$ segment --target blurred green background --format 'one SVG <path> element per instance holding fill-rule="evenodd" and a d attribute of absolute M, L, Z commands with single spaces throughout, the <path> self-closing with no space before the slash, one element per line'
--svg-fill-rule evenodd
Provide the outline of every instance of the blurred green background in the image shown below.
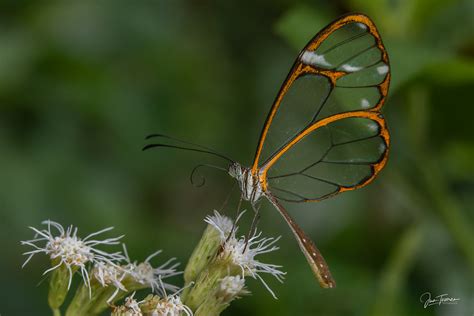
<path fill-rule="evenodd" d="M 37 227 L 44 218 L 78 226 L 83 235 L 113 225 L 116 235 L 123 233 L 132 259 L 143 259 L 156 249 L 164 249 L 157 262 L 175 256 L 184 264 L 204 229 L 203 217 L 222 204 L 233 180 L 212 171 L 204 188 L 194 188 L 189 181 L 189 174 L 194 165 L 208 161 L 208 157 L 169 150 L 141 152 L 145 136 L 153 132 L 165 133 L 213 147 L 248 166 L 251 162 L 260 130 L 272 100 L 301 47 L 320 29 L 343 13 L 358 11 L 370 15 L 379 28 L 390 56 L 393 79 L 384 112 L 392 134 L 392 150 L 388 165 L 372 185 L 317 204 L 288 206 L 289 210 L 318 245 L 329 264 L 339 286 L 333 290 L 320 290 L 285 223 L 269 205 L 264 205 L 260 227 L 267 236 L 282 235 L 280 251 L 259 258 L 263 261 L 283 265 L 288 274 L 284 284 L 265 278 L 280 299 L 274 300 L 260 283 L 252 281 L 247 285 L 253 294 L 233 304 L 224 315 L 472 315 L 474 311 L 474 144 L 473 140 L 474 38 L 474 1 L 438 0 L 256 1 L 107 1 L 56 2 L 2 1 L 0 13 L 0 210 L 1 214 L 0 311 L 2 315 L 48 315 L 46 282 L 40 283 L 49 260 L 38 255 L 22 270 L 23 250 L 18 241 L 32 238 L 28 225 Z M 423 307 L 418 298 L 425 291 L 460 298 L 459 305 Z"/>

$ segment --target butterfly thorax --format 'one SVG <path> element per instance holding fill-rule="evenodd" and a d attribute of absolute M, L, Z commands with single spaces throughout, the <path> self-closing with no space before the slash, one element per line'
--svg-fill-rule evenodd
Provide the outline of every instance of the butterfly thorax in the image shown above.
<path fill-rule="evenodd" d="M 234 162 L 229 167 L 228 171 L 229 175 L 236 179 L 239 185 L 241 192 L 242 198 L 247 201 L 253 204 L 257 202 L 262 196 L 264 192 L 263 191 L 262 186 L 258 178 L 252 174 L 251 169 L 244 167 L 239 164 Z"/>

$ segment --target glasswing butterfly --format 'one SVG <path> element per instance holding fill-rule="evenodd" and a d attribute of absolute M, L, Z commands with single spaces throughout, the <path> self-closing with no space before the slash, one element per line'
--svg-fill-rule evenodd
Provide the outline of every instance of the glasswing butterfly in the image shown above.
<path fill-rule="evenodd" d="M 372 182 L 385 165 L 388 157 L 390 139 L 386 123 L 381 113 L 388 91 L 390 79 L 389 59 L 378 30 L 370 18 L 362 14 L 351 14 L 342 17 L 331 23 L 312 38 L 299 54 L 277 95 L 268 114 L 259 139 L 253 163 L 250 167 L 245 167 L 227 157 L 208 148 L 155 133 L 147 137 L 179 141 L 179 145 L 162 143 L 148 144 L 143 150 L 154 147 L 170 147 L 212 154 L 228 160 L 230 165 L 226 171 L 237 181 L 241 190 L 241 199 L 249 201 L 257 213 L 256 204 L 264 197 L 277 209 L 289 226 L 316 277 L 323 288 L 335 287 L 335 282 L 323 257 L 312 241 L 288 214 L 281 202 L 317 202 L 341 193 L 360 188 Z"/>

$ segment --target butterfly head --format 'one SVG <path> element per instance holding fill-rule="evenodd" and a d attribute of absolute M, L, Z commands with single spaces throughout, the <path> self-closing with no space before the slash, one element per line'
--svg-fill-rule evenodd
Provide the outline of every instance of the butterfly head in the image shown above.
<path fill-rule="evenodd" d="M 238 163 L 236 162 L 234 162 L 230 164 L 228 170 L 228 174 L 239 181 L 242 177 L 244 172 L 244 168 Z"/>
<path fill-rule="evenodd" d="M 262 187 L 260 182 L 257 178 L 253 176 L 250 169 L 242 166 L 234 161 L 229 167 L 228 172 L 230 176 L 236 179 L 240 187 L 243 199 L 252 202 L 250 203 L 255 203 L 259 200 L 263 193 Z"/>

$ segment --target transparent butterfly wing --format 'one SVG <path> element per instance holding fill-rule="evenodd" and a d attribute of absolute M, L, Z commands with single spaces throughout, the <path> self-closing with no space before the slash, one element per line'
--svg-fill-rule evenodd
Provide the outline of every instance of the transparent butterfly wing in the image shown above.
<path fill-rule="evenodd" d="M 312 39 L 300 54 L 280 90 L 269 114 L 259 142 L 252 171 L 258 173 L 265 188 L 283 200 L 294 201 L 317 201 L 341 192 L 358 188 L 372 181 L 385 163 L 389 146 L 389 137 L 385 122 L 380 112 L 388 91 L 390 76 L 388 57 L 379 35 L 372 21 L 364 15 L 351 15 L 340 19 L 328 26 Z"/>
<path fill-rule="evenodd" d="M 385 134 L 386 129 L 383 119 L 377 115 L 351 116 L 334 121 L 313 131 L 289 148 L 275 163 L 269 170 L 266 177 L 269 189 L 276 197 L 282 200 L 294 202 L 301 202 L 318 201 L 329 197 L 346 190 L 351 190 L 362 186 L 370 182 L 385 162 L 388 151 L 388 139 Z"/>

